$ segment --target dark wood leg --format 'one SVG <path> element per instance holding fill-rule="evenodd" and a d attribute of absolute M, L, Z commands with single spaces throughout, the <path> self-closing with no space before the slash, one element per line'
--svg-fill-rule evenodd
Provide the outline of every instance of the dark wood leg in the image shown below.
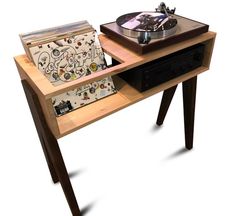
<path fill-rule="evenodd" d="M 185 137 L 185 144 L 186 148 L 190 150 L 191 149 L 193 148 L 193 143 L 194 123 L 195 107 L 196 95 L 196 91 L 197 77 L 194 77 L 184 82 L 183 83 L 183 99 L 184 113 L 184 117 Z"/>
<path fill-rule="evenodd" d="M 42 148 L 46 159 L 51 176 L 54 183 L 57 183 L 59 180 L 52 162 L 45 144 L 45 139 L 42 132 L 44 130 L 43 127 L 41 120 L 42 115 L 43 116 L 42 112 L 40 113 L 38 112 L 37 107 L 40 107 L 40 104 L 38 100 L 37 96 L 32 89 L 28 83 L 24 80 L 22 80 L 22 86 L 23 86 L 26 97 L 27 100 L 30 108 L 35 125 Z"/>
<path fill-rule="evenodd" d="M 81 216 L 80 210 L 71 184 L 67 170 L 59 147 L 58 143 L 56 139 L 50 131 L 48 132 L 47 133 L 47 139 L 46 143 L 49 154 L 51 157 L 58 177 L 65 195 L 71 211 L 73 216 Z"/>
<path fill-rule="evenodd" d="M 40 141 L 46 158 L 51 175 L 54 182 L 60 182 L 67 200 L 73 216 L 81 216 L 80 210 L 75 197 L 74 193 L 68 174 L 58 143 L 47 124 L 45 118 L 43 114 L 42 109 L 37 96 L 35 92 L 27 82 L 26 80 L 22 80 L 22 83 L 29 105 L 34 121 L 35 125 L 37 129 Z"/>
<path fill-rule="evenodd" d="M 49 169 L 52 179 L 52 180 L 54 183 L 58 183 L 59 181 L 58 177 L 56 173 L 55 168 L 53 165 L 52 160 L 51 162 L 51 157 L 49 155 L 48 151 L 46 147 L 45 141 L 43 137 L 43 136 L 38 133 L 39 138 L 41 143 L 42 148 L 47 162 Z"/>
<path fill-rule="evenodd" d="M 178 85 L 174 86 L 164 91 L 162 98 L 161 104 L 160 107 L 158 116 L 156 124 L 160 126 L 161 125 L 163 124 L 164 120 L 166 115 L 171 102 L 174 95 L 175 91 L 177 87 L 177 86 Z"/>

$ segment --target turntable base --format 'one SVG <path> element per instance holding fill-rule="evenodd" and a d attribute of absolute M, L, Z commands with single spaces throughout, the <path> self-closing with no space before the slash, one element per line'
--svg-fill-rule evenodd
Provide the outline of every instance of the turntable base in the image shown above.
<path fill-rule="evenodd" d="M 113 40 L 114 40 L 123 45 L 131 50 L 140 54 L 144 54 L 151 51 L 164 47 L 168 46 L 175 43 L 188 39 L 192 38 L 203 33 L 208 32 L 209 26 L 206 24 L 195 21 L 178 15 L 172 15 L 177 21 L 178 23 L 176 31 L 174 34 L 167 37 L 162 38 L 158 39 L 153 39 L 147 44 L 139 44 L 137 39 L 132 37 L 125 36 L 120 29 L 116 22 L 107 23 L 100 26 L 100 31 L 102 32 L 108 36 Z"/>

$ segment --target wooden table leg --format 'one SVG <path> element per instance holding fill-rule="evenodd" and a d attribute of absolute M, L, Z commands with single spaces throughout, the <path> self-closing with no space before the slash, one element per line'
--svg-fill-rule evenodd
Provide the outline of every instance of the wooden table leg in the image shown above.
<path fill-rule="evenodd" d="M 49 170 L 51 174 L 52 180 L 54 183 L 58 183 L 59 181 L 58 176 L 57 176 L 55 168 L 51 160 L 51 156 L 50 158 L 45 142 L 45 141 L 43 137 L 43 136 L 38 133 L 38 134 L 42 148 L 47 162 L 49 169 Z"/>
<path fill-rule="evenodd" d="M 48 131 L 46 136 L 47 136 L 46 140 L 46 144 L 48 151 L 53 163 L 58 177 L 65 195 L 71 211 L 73 216 L 81 216 L 80 210 L 71 184 L 67 170 L 57 141 L 56 139 L 50 131 Z"/>
<path fill-rule="evenodd" d="M 51 176 L 54 183 L 57 183 L 59 180 L 52 162 L 45 144 L 45 139 L 43 135 L 43 129 L 44 131 L 43 124 L 41 117 L 43 116 L 42 112 L 43 111 L 39 112 L 40 106 L 40 104 L 36 94 L 34 92 L 30 85 L 28 84 L 26 80 L 22 80 L 22 84 L 26 97 L 35 125 L 42 148 L 46 159 Z"/>
<path fill-rule="evenodd" d="M 47 162 L 52 178 L 54 182 L 60 182 L 62 187 L 73 216 L 81 216 L 80 210 L 70 181 L 68 174 L 57 140 L 52 133 L 46 122 L 45 118 L 43 114 L 42 109 L 37 96 L 35 92 L 27 82 L 26 80 L 22 80 L 22 83 L 26 96 L 34 121 L 38 134 L 41 143 Z"/>
<path fill-rule="evenodd" d="M 197 76 L 194 77 L 184 82 L 183 83 L 183 99 L 184 113 L 184 117 L 185 137 L 185 145 L 187 149 L 192 149 L 193 147 L 193 142 L 194 126 L 195 106 L 196 96 L 196 92 Z"/>
<path fill-rule="evenodd" d="M 194 126 L 195 106 L 196 96 L 196 92 L 197 76 L 183 82 L 182 84 L 183 88 L 183 97 L 184 117 L 185 138 L 185 147 L 189 150 L 193 148 L 193 142 Z M 163 124 L 164 120 L 173 97 L 177 86 L 174 86 L 164 91 L 163 95 L 156 124 L 160 126 L 161 125 Z"/>
<path fill-rule="evenodd" d="M 163 124 L 165 117 L 167 113 L 168 109 L 170 105 L 176 89 L 177 88 L 177 84 L 176 86 L 174 86 L 164 91 L 163 94 L 160 107 L 158 116 L 156 124 L 160 126 L 161 125 Z"/>

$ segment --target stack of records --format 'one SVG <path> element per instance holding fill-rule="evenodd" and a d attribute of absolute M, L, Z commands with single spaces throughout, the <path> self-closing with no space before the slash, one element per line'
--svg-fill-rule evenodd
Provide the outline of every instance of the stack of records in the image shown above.
<path fill-rule="evenodd" d="M 95 30 L 86 20 L 74 23 L 65 25 L 33 32 L 20 35 L 24 48 L 28 57 L 44 75 L 54 86 L 60 85 L 66 82 L 72 81 L 102 70 L 107 67 L 102 49 Z M 111 76 L 103 79 L 83 86 L 65 93 L 52 97 L 52 101 L 56 116 L 61 115 L 112 94 L 116 92 Z"/>

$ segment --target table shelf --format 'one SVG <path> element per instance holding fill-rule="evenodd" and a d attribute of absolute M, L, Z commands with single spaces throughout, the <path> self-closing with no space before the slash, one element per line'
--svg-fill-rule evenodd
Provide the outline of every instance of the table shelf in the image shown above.
<path fill-rule="evenodd" d="M 155 94 L 167 88 L 169 88 L 179 83 L 189 79 L 207 70 L 207 67 L 202 66 L 188 73 L 155 87 L 151 89 L 141 93 L 128 84 L 123 80 L 117 76 L 113 77 L 114 82 L 117 89 L 117 93 L 113 95 L 107 97 L 88 105 L 68 113 L 64 115 L 57 118 L 60 134 L 57 138 L 63 137 L 64 136 L 83 127 L 115 112 L 135 103 L 146 98 Z"/>

